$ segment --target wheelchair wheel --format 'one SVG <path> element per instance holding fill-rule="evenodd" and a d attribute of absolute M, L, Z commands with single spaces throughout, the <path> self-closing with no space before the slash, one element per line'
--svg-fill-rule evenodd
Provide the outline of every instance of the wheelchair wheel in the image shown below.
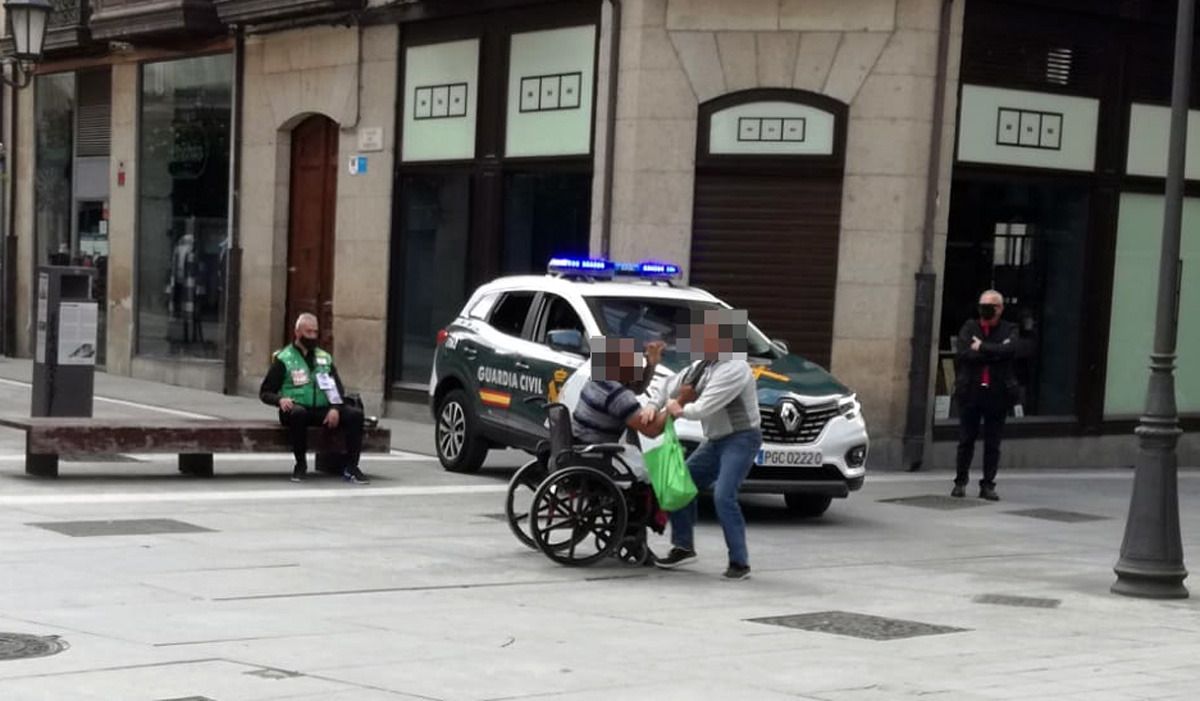
<path fill-rule="evenodd" d="M 529 518 L 535 493 L 548 474 L 547 469 L 539 460 L 535 459 L 524 465 L 513 475 L 508 486 L 505 505 L 505 514 L 509 528 L 519 541 L 528 548 L 538 550 L 537 546 L 530 534 L 529 526 L 530 522 Z"/>
<path fill-rule="evenodd" d="M 622 544 L 627 524 L 627 509 L 621 491 L 609 476 L 596 469 L 588 467 L 570 467 L 552 473 L 540 486 L 534 496 L 532 512 L 531 531 L 534 542 L 545 555 L 556 563 L 569 566 L 584 566 L 593 564 L 613 554 Z"/>

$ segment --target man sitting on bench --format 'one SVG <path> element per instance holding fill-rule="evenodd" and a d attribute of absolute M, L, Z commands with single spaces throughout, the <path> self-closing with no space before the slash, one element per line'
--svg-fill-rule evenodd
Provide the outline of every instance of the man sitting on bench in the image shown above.
<path fill-rule="evenodd" d="M 307 473 L 307 429 L 311 426 L 323 425 L 329 430 L 341 429 L 345 434 L 346 462 L 343 468 L 344 479 L 355 484 L 369 484 L 368 480 L 359 468 L 365 415 L 358 409 L 343 402 L 344 388 L 338 375 L 331 354 L 317 347 L 319 327 L 317 317 L 306 312 L 298 317 L 295 324 L 293 342 L 274 354 L 271 367 L 260 388 L 260 398 L 266 404 L 278 407 L 280 422 L 288 428 L 296 461 L 290 481 L 301 482 Z"/>

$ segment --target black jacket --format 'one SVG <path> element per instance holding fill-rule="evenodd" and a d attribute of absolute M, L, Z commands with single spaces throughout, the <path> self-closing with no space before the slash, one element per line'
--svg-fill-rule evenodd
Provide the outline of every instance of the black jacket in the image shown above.
<path fill-rule="evenodd" d="M 991 387 L 1005 390 L 1008 400 L 1015 401 L 1017 392 L 1017 383 L 1013 371 L 1013 360 L 1019 345 L 1019 329 L 1014 323 L 1000 320 L 986 337 L 978 319 L 972 319 L 964 323 L 958 335 L 957 346 L 957 361 L 956 391 L 961 399 L 969 398 L 969 391 L 981 386 L 984 366 L 988 368 Z M 973 337 L 978 337 L 983 341 L 978 351 L 971 349 Z"/>

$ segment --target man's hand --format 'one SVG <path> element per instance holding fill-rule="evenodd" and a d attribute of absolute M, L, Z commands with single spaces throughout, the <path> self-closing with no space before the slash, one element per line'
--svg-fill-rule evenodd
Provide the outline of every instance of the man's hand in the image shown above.
<path fill-rule="evenodd" d="M 324 426 L 330 429 L 336 429 L 339 423 L 340 417 L 337 409 L 330 409 L 325 418 L 324 423 L 323 421 Z"/>
<path fill-rule="evenodd" d="M 982 344 L 982 340 L 976 336 L 972 336 L 971 350 L 975 351 L 979 351 Z"/>
<path fill-rule="evenodd" d="M 679 418 L 683 412 L 683 407 L 675 398 L 668 401 L 666 407 L 666 411 L 674 418 Z"/>
<path fill-rule="evenodd" d="M 284 397 L 279 399 L 278 406 L 281 411 L 287 413 L 292 411 L 296 407 L 294 400 L 288 397 Z"/>
<path fill-rule="evenodd" d="M 653 341 L 646 344 L 644 352 L 645 357 L 648 363 L 657 365 L 661 363 L 662 353 L 666 346 L 665 342 L 661 341 Z"/>
<path fill-rule="evenodd" d="M 658 412 L 657 408 L 653 406 L 644 406 L 639 413 L 639 419 L 642 424 L 645 425 L 653 422 Z"/>
<path fill-rule="evenodd" d="M 678 391 L 676 399 L 681 406 L 696 401 L 698 394 L 692 385 L 682 385 Z"/>

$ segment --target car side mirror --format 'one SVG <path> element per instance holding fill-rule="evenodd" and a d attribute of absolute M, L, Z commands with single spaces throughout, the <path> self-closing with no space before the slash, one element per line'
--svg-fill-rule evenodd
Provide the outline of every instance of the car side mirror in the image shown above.
<path fill-rule="evenodd" d="M 772 343 L 779 347 L 786 353 L 790 353 L 788 342 L 783 339 L 775 338 L 777 339 L 772 339 Z"/>
<path fill-rule="evenodd" d="M 588 357 L 589 352 L 581 332 L 573 329 L 550 330 L 547 335 L 548 345 L 555 350 Z"/>

